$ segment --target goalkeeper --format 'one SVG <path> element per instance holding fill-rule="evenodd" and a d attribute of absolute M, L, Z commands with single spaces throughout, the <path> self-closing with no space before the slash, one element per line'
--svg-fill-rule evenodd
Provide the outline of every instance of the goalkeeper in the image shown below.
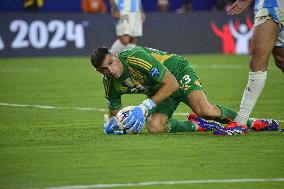
<path fill-rule="evenodd" d="M 107 102 L 111 119 L 108 123 L 106 123 L 104 129 L 107 134 L 121 134 L 121 132 L 116 132 L 117 124 L 114 116 L 122 109 L 121 95 L 141 93 L 147 95 L 148 98 L 138 105 L 131 108 L 130 114 L 123 122 L 126 128 L 130 128 L 128 133 L 140 133 L 146 121 L 147 128 L 150 133 L 179 132 L 202 131 L 215 130 L 219 133 L 224 134 L 228 134 L 247 133 L 247 126 L 257 131 L 262 130 L 278 130 L 279 124 L 273 120 L 261 120 L 253 121 L 249 119 L 246 125 L 240 125 L 232 121 L 237 116 L 236 112 L 222 105 L 212 105 L 207 99 L 199 78 L 188 61 L 182 57 L 174 54 L 170 54 L 155 49 L 142 47 L 136 47 L 122 52 L 118 54 L 112 52 L 107 48 L 98 48 L 91 54 L 91 62 L 98 72 L 104 75 L 103 80 L 105 91 L 105 95 Z M 188 116 L 188 120 L 180 121 L 171 117 L 181 101 L 186 104 L 195 112 Z M 219 124 L 208 120 L 214 120 L 223 124 L 229 124 L 224 128 Z"/>

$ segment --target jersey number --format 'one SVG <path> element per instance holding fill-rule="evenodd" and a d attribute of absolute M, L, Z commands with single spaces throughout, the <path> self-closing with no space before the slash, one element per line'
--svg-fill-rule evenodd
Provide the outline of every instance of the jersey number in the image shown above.
<path fill-rule="evenodd" d="M 187 75 L 183 76 L 183 77 L 180 81 L 181 88 L 182 87 L 185 91 L 189 86 L 190 81 L 191 83 L 191 77 L 190 79 L 189 75 Z"/>

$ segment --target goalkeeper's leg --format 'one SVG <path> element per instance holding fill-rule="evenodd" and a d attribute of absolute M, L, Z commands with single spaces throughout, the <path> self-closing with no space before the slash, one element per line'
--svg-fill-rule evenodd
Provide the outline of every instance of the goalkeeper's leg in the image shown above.
<path fill-rule="evenodd" d="M 147 118 L 147 128 L 149 132 L 150 133 L 154 133 L 158 134 L 160 133 L 164 133 L 168 131 L 168 117 L 165 115 L 161 113 L 155 113 L 153 114 Z"/>
<path fill-rule="evenodd" d="M 169 118 L 165 115 L 161 113 L 153 113 L 147 120 L 147 128 L 150 134 L 151 133 L 156 133 L 156 134 L 168 132 L 193 132 L 198 130 L 199 126 L 198 124 L 194 122 L 189 120 L 187 121 L 180 121 L 173 118 L 167 119 Z"/>
<path fill-rule="evenodd" d="M 225 106 L 221 105 L 215 105 L 220 109 L 221 113 L 220 117 L 215 120 L 223 124 L 228 124 L 234 120 L 238 114 L 237 113 L 237 112 Z M 245 124 L 249 127 L 251 127 L 253 124 L 253 120 L 249 118 L 248 117 L 247 124 Z"/>
<path fill-rule="evenodd" d="M 191 121 L 180 121 L 173 118 L 170 118 L 168 122 L 168 132 L 193 132 L 198 130 L 199 126 L 195 122 Z"/>
<path fill-rule="evenodd" d="M 205 119 L 219 121 L 217 122 L 224 123 L 232 123 L 234 119 L 237 114 L 238 113 L 224 106 L 219 106 L 213 105 L 209 103 L 205 94 L 202 90 L 196 90 L 191 92 L 188 96 L 188 103 L 193 111 L 197 114 L 197 116 Z M 234 127 L 238 126 L 239 125 L 234 125 Z M 229 125 L 227 126 L 231 126 L 233 125 Z M 221 127 L 217 127 L 217 129 L 219 128 Z"/>
<path fill-rule="evenodd" d="M 175 99 L 170 97 L 163 102 L 157 105 L 153 112 L 154 112 L 147 120 L 147 128 L 150 133 L 155 133 L 176 132 L 192 132 L 197 130 L 201 127 L 199 127 L 200 124 L 195 122 L 191 120 L 187 120 L 181 121 L 172 118 L 172 116 L 177 107 L 179 103 L 180 102 Z M 207 126 L 209 124 L 203 124 L 203 126 Z"/>
<path fill-rule="evenodd" d="M 155 113 L 150 116 L 147 120 L 147 128 L 150 133 L 159 133 L 172 132 L 170 133 L 179 132 L 190 132 L 201 131 L 201 132 L 214 130 L 218 129 L 222 127 L 219 123 L 205 120 L 201 118 L 199 118 L 195 115 L 191 114 L 188 118 L 188 120 L 182 121 L 173 118 L 169 118 L 165 115 L 161 113 Z"/>

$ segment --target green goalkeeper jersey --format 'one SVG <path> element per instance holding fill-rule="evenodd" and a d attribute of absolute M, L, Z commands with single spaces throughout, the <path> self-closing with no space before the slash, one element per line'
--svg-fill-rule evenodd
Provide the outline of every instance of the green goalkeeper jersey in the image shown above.
<path fill-rule="evenodd" d="M 185 67 L 191 66 L 186 59 L 180 56 L 174 54 L 170 54 L 155 49 L 142 47 L 136 47 L 122 52 L 117 56 L 124 66 L 124 70 L 121 76 L 117 79 L 104 77 L 103 80 L 105 92 L 105 96 L 107 100 L 109 108 L 113 110 L 120 109 L 122 104 L 121 101 L 121 95 L 126 94 L 144 94 L 150 97 L 154 95 L 161 85 L 163 78 L 167 69 L 173 74 L 178 81 L 183 80 L 183 75 L 181 70 Z M 178 96 L 179 90 L 172 95 L 173 96 Z M 188 86 L 183 86 L 180 84 L 182 88 Z"/>

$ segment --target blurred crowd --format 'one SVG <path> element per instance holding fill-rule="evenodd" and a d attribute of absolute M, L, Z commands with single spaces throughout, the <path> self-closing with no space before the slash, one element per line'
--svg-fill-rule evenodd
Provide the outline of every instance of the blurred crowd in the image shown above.
<path fill-rule="evenodd" d="M 175 10 L 178 13 L 184 13 L 190 11 L 205 11 L 218 10 L 220 11 L 225 10 L 234 3 L 235 0 L 201 0 L 203 1 L 197 0 L 183 0 L 181 7 Z M 157 0 L 157 10 L 162 11 L 168 11 L 170 6 L 173 1 L 167 0 Z"/>
<path fill-rule="evenodd" d="M 23 4 L 23 0 L 1 0 L 0 7 L 0 11 L 20 11 L 24 10 L 29 11 L 65 11 L 75 12 L 82 11 L 86 13 L 105 13 L 110 11 L 110 7 L 109 0 L 47 0 L 24 0 L 24 6 Z M 183 13 L 191 11 L 220 11 L 225 10 L 234 3 L 235 0 L 141 0 L 145 11 L 151 11 L 172 12 Z"/>

